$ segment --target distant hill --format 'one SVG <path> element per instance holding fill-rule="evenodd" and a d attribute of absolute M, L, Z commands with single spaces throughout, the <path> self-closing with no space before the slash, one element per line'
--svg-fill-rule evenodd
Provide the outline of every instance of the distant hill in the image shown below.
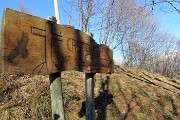
<path fill-rule="evenodd" d="M 125 62 L 123 59 L 119 59 L 121 60 L 116 60 L 115 59 L 114 64 L 118 66 L 123 66 Z"/>
<path fill-rule="evenodd" d="M 111 75 L 109 81 L 105 75 L 97 74 L 95 76 L 95 106 L 96 118 L 99 120 L 180 120 L 180 79 L 169 79 L 162 76 L 158 74 L 152 74 L 146 71 L 133 69 L 129 68 L 123 68 L 116 66 L 114 71 L 116 72 Z M 50 101 L 48 76 L 15 75 L 7 76 L 1 75 L 0 82 L 0 120 L 50 120 L 51 116 Z M 85 86 L 84 73 L 77 72 L 73 71 L 67 71 L 62 73 L 63 91 L 64 100 L 65 104 L 65 115 L 67 120 L 85 120 Z"/>

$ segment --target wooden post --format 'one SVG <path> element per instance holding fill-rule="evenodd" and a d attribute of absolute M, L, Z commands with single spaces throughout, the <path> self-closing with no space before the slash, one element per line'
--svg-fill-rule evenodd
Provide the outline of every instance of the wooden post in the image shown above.
<path fill-rule="evenodd" d="M 61 74 L 61 72 L 56 72 L 58 73 L 54 73 L 50 75 L 49 74 L 50 85 L 50 89 L 51 101 L 52 117 L 53 120 L 65 120 L 64 111 L 64 104 L 62 92 Z"/>
<path fill-rule="evenodd" d="M 86 73 L 85 76 L 85 81 L 86 95 L 86 120 L 94 120 L 95 118 L 95 113 L 94 98 L 94 73 Z"/>

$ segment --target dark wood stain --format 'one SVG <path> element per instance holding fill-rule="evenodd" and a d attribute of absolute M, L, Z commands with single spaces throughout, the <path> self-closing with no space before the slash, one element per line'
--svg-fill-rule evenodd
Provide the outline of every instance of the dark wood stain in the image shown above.
<path fill-rule="evenodd" d="M 24 32 L 23 32 L 22 36 L 20 40 L 19 42 L 18 40 L 18 45 L 14 48 L 8 56 L 8 62 L 12 63 L 13 62 L 13 58 L 14 60 L 17 56 L 21 55 L 23 59 L 24 58 L 27 58 L 28 56 L 28 52 L 27 47 L 26 49 L 29 40 L 28 37 L 28 33 Z"/>

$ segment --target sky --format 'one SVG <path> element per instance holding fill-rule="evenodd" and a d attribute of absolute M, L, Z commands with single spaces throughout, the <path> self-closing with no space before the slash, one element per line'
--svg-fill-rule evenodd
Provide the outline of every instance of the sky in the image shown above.
<path fill-rule="evenodd" d="M 173 11 L 175 10 L 170 6 L 168 5 L 170 4 L 160 4 L 160 5 L 155 8 L 154 7 L 154 12 L 152 13 L 156 16 L 154 17 L 157 17 L 160 24 L 160 29 L 161 31 L 165 31 L 165 32 L 167 31 L 174 35 L 179 39 L 180 39 L 180 15 L 177 11 Z M 180 8 L 180 4 L 175 4 L 175 5 L 179 10 Z"/>
<path fill-rule="evenodd" d="M 180 39 L 180 13 L 179 15 L 176 11 L 167 13 L 168 9 L 167 8 L 170 6 L 162 5 L 161 6 L 154 8 L 153 14 L 156 16 L 160 24 L 160 30 L 165 32 L 167 31 L 174 35 L 179 39 Z M 42 18 L 46 18 L 50 16 L 55 16 L 54 9 L 54 0 L 23 0 L 26 8 L 32 15 L 37 16 Z M 22 0 L 0 0 L 0 23 L 1 21 L 3 12 L 5 8 L 10 8 L 16 10 L 20 9 L 19 8 L 19 6 L 22 1 Z M 67 14 L 64 10 L 64 9 L 68 9 L 68 7 L 66 1 L 67 0 L 59 0 L 60 18 L 61 25 L 62 24 L 68 24 L 69 22 L 68 20 L 69 18 Z M 121 55 L 116 54 L 113 56 L 116 56 L 116 59 L 121 59 Z M 166 9 L 167 10 L 166 12 L 164 12 L 160 10 L 162 7 Z M 78 29 L 78 27 L 77 23 L 74 23 L 75 28 Z M 180 9 L 180 5 L 176 7 L 179 7 Z M 95 39 L 96 41 L 96 38 Z"/>

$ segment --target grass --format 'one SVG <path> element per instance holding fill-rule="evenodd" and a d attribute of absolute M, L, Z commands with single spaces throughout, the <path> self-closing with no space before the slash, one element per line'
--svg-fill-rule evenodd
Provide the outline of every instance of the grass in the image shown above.
<path fill-rule="evenodd" d="M 180 84 L 176 81 L 180 80 L 172 80 L 162 76 L 158 74 L 153 74 L 146 71 L 129 68 L 115 68 L 115 72 L 110 77 L 109 83 L 106 79 L 106 75 L 102 74 L 95 74 L 95 107 L 96 119 L 101 120 L 167 120 L 176 120 L 180 119 Z M 23 119 L 32 120 L 51 120 L 51 107 L 49 91 L 49 85 L 48 76 L 28 76 L 17 75 L 7 76 L 1 75 L 0 82 L 0 120 L 25 120 Z M 65 115 L 67 120 L 85 120 L 85 86 L 84 73 L 72 71 L 62 72 L 63 95 L 65 104 Z"/>

